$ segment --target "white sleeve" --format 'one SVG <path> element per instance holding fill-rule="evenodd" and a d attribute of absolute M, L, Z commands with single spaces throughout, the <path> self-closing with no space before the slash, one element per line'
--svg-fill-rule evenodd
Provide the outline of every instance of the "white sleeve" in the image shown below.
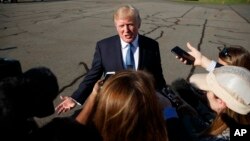
<path fill-rule="evenodd" d="M 83 104 L 81 104 L 74 99 L 70 97 L 77 105 L 81 106 Z"/>
<path fill-rule="evenodd" d="M 213 60 L 211 62 L 206 69 L 209 73 L 210 72 L 214 70 L 217 63 Z"/>

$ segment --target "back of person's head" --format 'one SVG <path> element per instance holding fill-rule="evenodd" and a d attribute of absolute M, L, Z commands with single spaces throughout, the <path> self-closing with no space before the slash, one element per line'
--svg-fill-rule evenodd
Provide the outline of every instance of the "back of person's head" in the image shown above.
<path fill-rule="evenodd" d="M 24 94 L 23 97 L 26 99 L 27 107 L 29 107 L 31 116 L 42 117 L 48 116 L 54 113 L 54 107 L 53 100 L 57 97 L 59 88 L 56 76 L 55 76 L 51 70 L 45 67 L 38 67 L 36 68 L 32 68 L 23 73 L 23 85 L 22 89 Z"/>
<path fill-rule="evenodd" d="M 10 116 L 14 109 L 12 104 L 15 103 L 11 97 L 12 93 L 16 93 L 19 92 L 18 87 L 20 82 L 18 78 L 22 75 L 22 71 L 20 62 L 18 60 L 7 58 L 0 58 L 0 100 L 1 98 L 0 106 L 1 106 L 0 110 L 0 114 L 1 118 L 9 119 L 5 117 L 7 117 Z"/>
<path fill-rule="evenodd" d="M 38 128 L 36 121 L 34 121 L 33 117 L 44 117 L 54 113 L 54 108 L 53 101 L 56 97 L 58 93 L 58 87 L 57 80 L 54 74 L 47 68 L 41 67 L 33 68 L 27 71 L 21 75 L 5 77 L 0 82 L 0 125 L 1 125 L 0 129 L 4 136 L 6 135 L 10 139 L 17 136 L 22 139 Z M 14 136 L 9 137 L 10 134 Z"/>
<path fill-rule="evenodd" d="M 129 141 L 140 140 L 147 141 L 151 140 L 160 141 L 167 140 L 167 134 L 163 118 L 157 98 L 153 82 L 154 81 L 152 76 L 145 72 L 139 71 L 133 71 L 127 70 L 119 72 L 112 76 L 105 82 L 100 91 L 97 97 L 97 101 L 96 110 L 94 114 L 94 123 L 105 141 Z"/>
<path fill-rule="evenodd" d="M 2 134 L 0 135 L 3 137 L 8 137 L 10 140 L 17 136 L 21 138 L 25 135 L 28 128 L 27 122 L 27 118 L 25 114 L 26 109 L 23 109 L 22 103 L 22 99 L 20 99 L 20 95 L 22 94 L 20 91 L 21 82 L 19 77 L 6 77 L 0 81 L 0 129 Z"/>
<path fill-rule="evenodd" d="M 219 54 L 219 58 L 223 61 L 229 65 L 239 66 L 247 68 L 249 71 L 250 69 L 250 55 L 249 51 L 244 48 L 243 47 L 238 45 L 234 45 L 234 46 L 225 47 Z"/>
<path fill-rule="evenodd" d="M 15 128 L 16 127 L 12 125 L 13 117 L 17 116 L 12 114 L 16 112 L 14 112 L 14 111 L 12 103 L 6 95 L 6 89 L 8 86 L 6 88 L 6 84 L 4 87 L 4 83 L 1 83 L 4 81 L 0 81 L 0 123 L 1 137 L 3 138 L 7 138 L 7 134 L 15 135 L 14 134 L 16 133 L 11 130 Z"/>
<path fill-rule="evenodd" d="M 20 87 L 22 71 L 20 62 L 17 60 L 9 58 L 0 58 L 0 105 L 0 119 L 1 123 L 0 124 L 1 126 L 6 128 L 6 126 L 7 126 L 11 127 L 10 123 L 14 123 L 13 122 L 12 120 L 16 117 L 18 117 L 19 113 L 20 110 L 17 109 L 15 105 L 16 105 L 16 96 L 13 94 L 17 94 L 20 93 Z"/>
<path fill-rule="evenodd" d="M 250 71 L 245 68 L 236 66 L 222 66 L 207 74 L 195 74 L 190 78 L 190 82 L 199 87 L 200 89 L 208 91 L 212 91 L 217 97 L 223 100 L 226 104 L 226 106 L 237 113 L 244 115 L 248 114 L 250 111 L 250 93 L 249 95 L 250 87 Z"/>
<path fill-rule="evenodd" d="M 139 12 L 134 6 L 130 5 L 126 5 L 119 7 L 115 12 L 113 18 L 114 18 L 114 22 L 118 19 L 128 19 L 126 18 L 133 19 L 138 25 L 139 28 L 141 24 L 141 20 Z"/>
<path fill-rule="evenodd" d="M 3 81 L 0 81 L 0 122 L 1 128 L 3 127 L 7 127 L 4 125 L 7 125 L 7 121 L 9 120 L 12 113 L 13 107 L 12 103 L 8 97 L 7 98 L 8 92 L 9 91 L 14 87 L 11 87 L 11 85 L 5 83 L 4 79 Z"/>
<path fill-rule="evenodd" d="M 1 103 L 0 105 L 2 106 L 1 113 L 1 115 L 5 115 L 6 116 L 10 115 L 11 112 L 13 112 L 14 108 L 17 113 L 20 110 L 16 110 L 15 107 L 17 101 L 18 101 L 16 97 L 18 97 L 18 95 L 22 95 L 20 93 L 21 82 L 19 77 L 6 77 L 0 81 L 0 87 Z"/>
<path fill-rule="evenodd" d="M 14 59 L 4 58 L 0 58 L 0 80 L 5 79 L 3 78 L 9 77 L 20 76 L 22 73 L 21 65 L 19 61 Z"/>

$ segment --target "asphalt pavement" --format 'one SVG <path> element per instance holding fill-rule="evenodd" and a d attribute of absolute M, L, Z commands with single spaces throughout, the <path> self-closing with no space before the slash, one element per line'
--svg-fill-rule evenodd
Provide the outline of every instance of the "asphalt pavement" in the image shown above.
<path fill-rule="evenodd" d="M 112 18 L 113 10 L 124 4 L 132 4 L 139 9 L 142 19 L 142 25 L 139 32 L 143 35 L 150 37 L 158 41 L 160 46 L 162 65 L 164 76 L 168 84 L 178 78 L 186 78 L 191 74 L 195 72 L 205 72 L 205 69 L 197 68 L 180 63 L 170 51 L 175 46 L 179 46 L 186 50 L 186 43 L 189 42 L 210 58 L 216 60 L 218 55 L 217 47 L 227 45 L 240 45 L 250 50 L 250 5 L 242 4 L 233 5 L 213 4 L 201 4 L 197 2 L 178 2 L 162 0 L 152 1 L 148 0 L 68 0 L 38 1 L 20 0 L 19 3 L 0 3 L 0 57 L 14 58 L 20 60 L 23 71 L 38 66 L 45 66 L 50 68 L 57 76 L 61 91 L 60 95 L 71 95 L 77 88 L 88 68 L 90 68 L 93 57 L 96 41 L 109 36 L 116 34 Z M 41 125 L 45 123 L 57 115 L 56 114 L 46 118 L 38 120 Z M 55 101 L 55 106 L 60 101 L 58 97 Z M 72 114 L 72 112 L 60 115 L 65 116 Z"/>

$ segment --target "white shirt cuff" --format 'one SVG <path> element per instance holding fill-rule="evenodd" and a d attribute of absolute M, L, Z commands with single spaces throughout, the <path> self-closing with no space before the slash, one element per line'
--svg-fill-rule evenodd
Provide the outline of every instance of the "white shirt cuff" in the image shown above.
<path fill-rule="evenodd" d="M 76 99 L 71 98 L 77 105 L 81 106 L 81 104 L 75 100 Z"/>
<path fill-rule="evenodd" d="M 209 73 L 210 72 L 214 70 L 216 65 L 216 63 L 213 59 L 206 69 Z"/>

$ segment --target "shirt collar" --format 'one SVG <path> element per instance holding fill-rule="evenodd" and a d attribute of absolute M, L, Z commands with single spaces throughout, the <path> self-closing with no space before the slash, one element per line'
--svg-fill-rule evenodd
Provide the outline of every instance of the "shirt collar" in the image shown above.
<path fill-rule="evenodd" d="M 134 47 L 138 47 L 139 46 L 138 43 L 138 36 L 139 38 L 138 34 L 135 39 L 134 39 L 132 43 Z M 128 44 L 129 43 L 125 42 L 120 38 L 122 49 L 126 48 Z"/>

